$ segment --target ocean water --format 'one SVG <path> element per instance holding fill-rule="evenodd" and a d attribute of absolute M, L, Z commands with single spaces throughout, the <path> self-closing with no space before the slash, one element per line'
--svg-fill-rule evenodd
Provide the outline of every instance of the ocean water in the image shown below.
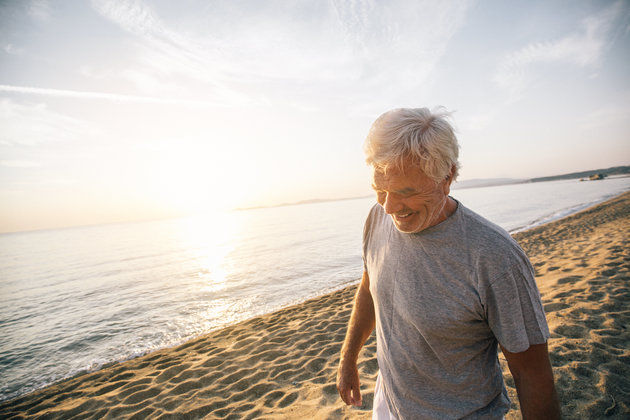
<path fill-rule="evenodd" d="M 356 283 L 361 274 L 361 236 L 364 218 L 375 201 L 371 198 L 269 208 L 255 209 L 202 217 L 6 234 L 0 236 L 0 401 L 16 397 L 84 371 L 98 370 L 105 363 L 125 360 L 165 347 L 173 346 L 215 329 Z M 465 205 L 510 231 L 522 230 L 569 214 L 630 189 L 630 178 L 613 178 L 595 182 L 562 181 L 455 190 L 451 194 Z"/>

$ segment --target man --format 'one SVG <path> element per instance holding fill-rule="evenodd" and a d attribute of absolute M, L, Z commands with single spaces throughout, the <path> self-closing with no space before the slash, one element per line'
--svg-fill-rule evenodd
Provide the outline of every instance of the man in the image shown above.
<path fill-rule="evenodd" d="M 468 209 L 449 196 L 451 184 L 458 175 L 458 142 L 446 114 L 422 109 L 395 109 L 382 115 L 374 123 L 366 140 L 367 162 L 373 167 L 373 186 L 379 203 L 372 208 L 365 225 L 363 243 L 364 273 L 356 295 L 338 369 L 337 386 L 344 403 L 362 405 L 357 364 L 359 350 L 376 327 L 379 371 L 374 397 L 373 419 L 398 419 L 503 418 L 510 406 L 497 355 L 497 346 L 501 347 L 515 381 L 524 419 L 555 419 L 560 415 L 547 348 L 548 330 L 532 267 L 524 253 L 507 232 Z"/>

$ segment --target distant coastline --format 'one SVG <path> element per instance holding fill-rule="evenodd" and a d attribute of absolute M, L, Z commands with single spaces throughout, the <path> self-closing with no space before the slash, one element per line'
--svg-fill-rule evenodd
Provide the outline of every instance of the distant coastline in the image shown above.
<path fill-rule="evenodd" d="M 260 209 L 281 207 L 302 205 L 307 204 L 312 204 L 328 202 L 337 201 L 346 201 L 350 200 L 363 199 L 372 197 L 372 195 L 364 195 L 362 196 L 351 197 L 341 198 L 334 198 L 312 199 L 304 200 L 293 202 L 268 205 L 235 208 L 234 211 L 239 211 Z"/>
<path fill-rule="evenodd" d="M 453 190 L 473 188 L 478 188 L 507 185 L 526 183 L 545 182 L 558 180 L 581 179 L 588 180 L 591 176 L 600 175 L 602 179 L 609 176 L 622 175 L 630 175 L 630 166 L 617 166 L 611 168 L 591 170 L 551 176 L 525 179 L 511 178 L 499 178 L 477 179 L 457 181 L 451 186 Z M 328 202 L 333 201 L 342 201 L 369 198 L 373 195 L 364 195 L 362 196 L 339 198 L 320 198 L 304 200 L 293 202 L 259 206 L 236 208 L 235 211 L 252 210 L 256 209 L 271 208 Z"/>
<path fill-rule="evenodd" d="M 525 183 L 544 182 L 560 180 L 579 179 L 583 179 L 587 180 L 592 177 L 596 176 L 600 176 L 599 180 L 609 176 L 630 175 L 630 166 L 618 166 L 610 168 L 591 170 L 551 176 L 526 179 L 506 178 L 479 179 L 467 180 L 455 183 L 451 189 L 456 189 L 475 188 Z"/>
<path fill-rule="evenodd" d="M 571 179 L 587 179 L 594 175 L 602 175 L 604 178 L 609 176 L 618 175 L 626 175 L 630 174 L 630 166 L 618 166 L 605 169 L 601 169 L 579 172 L 572 173 L 561 175 L 545 177 L 533 178 L 524 182 L 542 182 L 558 180 Z"/>

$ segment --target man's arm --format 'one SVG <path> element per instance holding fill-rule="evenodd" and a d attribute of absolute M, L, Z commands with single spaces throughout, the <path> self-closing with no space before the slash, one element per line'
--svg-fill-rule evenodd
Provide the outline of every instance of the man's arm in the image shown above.
<path fill-rule="evenodd" d="M 337 388 L 342 399 L 345 403 L 360 406 L 362 402 L 357 364 L 358 357 L 360 350 L 369 337 L 375 326 L 375 316 L 373 300 L 369 288 L 369 277 L 365 271 L 355 297 L 353 308 L 346 335 L 341 351 L 340 361 L 337 376 Z"/>
<path fill-rule="evenodd" d="M 531 345 L 526 351 L 518 353 L 511 353 L 501 346 L 502 351 L 505 356 L 516 385 L 523 419 L 561 419 L 561 414 L 554 383 L 553 374 L 548 354 L 548 344 Z"/>

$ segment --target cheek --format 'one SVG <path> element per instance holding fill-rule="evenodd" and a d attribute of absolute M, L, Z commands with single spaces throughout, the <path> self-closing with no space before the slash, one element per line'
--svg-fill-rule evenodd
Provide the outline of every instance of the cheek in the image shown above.
<path fill-rule="evenodd" d="M 428 197 L 419 198 L 410 200 L 406 202 L 408 208 L 423 213 L 429 212 L 431 207 L 432 198 Z"/>
<path fill-rule="evenodd" d="M 420 198 L 407 203 L 409 208 L 424 214 L 426 215 L 430 215 L 441 209 L 442 205 L 441 200 L 439 195 L 432 195 L 432 196 Z"/>

